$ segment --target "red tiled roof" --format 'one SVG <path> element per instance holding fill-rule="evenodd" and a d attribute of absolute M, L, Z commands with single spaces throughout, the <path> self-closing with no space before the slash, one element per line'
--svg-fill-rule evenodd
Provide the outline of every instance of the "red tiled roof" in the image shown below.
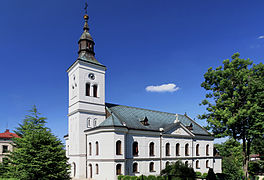
<path fill-rule="evenodd" d="M 258 154 L 251 154 L 250 157 L 252 158 L 256 158 L 261 156 Z"/>
<path fill-rule="evenodd" d="M 9 129 L 5 129 L 7 130 L 3 133 L 0 133 L 0 138 L 10 138 L 8 139 L 13 138 L 15 138 L 13 137 L 19 138 L 19 136 L 17 134 L 13 133 L 10 132 Z"/>

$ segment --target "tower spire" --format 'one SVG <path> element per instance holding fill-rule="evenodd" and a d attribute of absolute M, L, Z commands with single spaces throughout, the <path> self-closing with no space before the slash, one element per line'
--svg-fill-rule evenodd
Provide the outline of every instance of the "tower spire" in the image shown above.
<path fill-rule="evenodd" d="M 90 29 L 88 25 L 89 15 L 88 17 L 87 11 L 88 5 L 86 1 L 85 6 L 85 10 L 84 21 L 83 32 L 78 42 L 79 46 L 79 50 L 78 52 L 79 56 L 78 59 L 90 62 L 101 65 L 96 59 L 94 56 L 95 56 L 94 47 L 95 43 L 90 33 L 89 32 Z"/>

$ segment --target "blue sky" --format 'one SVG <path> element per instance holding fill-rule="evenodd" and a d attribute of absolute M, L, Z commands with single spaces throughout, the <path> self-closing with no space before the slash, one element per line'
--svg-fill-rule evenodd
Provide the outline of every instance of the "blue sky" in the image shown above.
<path fill-rule="evenodd" d="M 203 113 L 205 108 L 198 105 L 204 98 L 205 92 L 200 86 L 203 80 L 203 75 L 209 67 L 218 67 L 224 59 L 230 58 L 233 53 L 240 52 L 242 58 L 250 58 L 256 63 L 263 62 L 264 56 L 264 31 L 264 1 L 228 0 L 217 1 L 207 0 L 110 0 L 90 0 L 88 8 L 90 31 L 96 43 L 95 48 L 96 58 L 108 68 L 106 74 L 106 102 L 184 114 L 186 111 L 189 116 L 195 118 L 200 124 L 205 125 L 205 121 L 197 120 L 197 115 Z M 82 32 L 84 8 L 84 0 L 47 0 L 43 1 L 29 0 L 0 1 L 0 38 L 1 78 L 0 131 L 3 132 L 7 127 L 12 130 L 21 122 L 29 109 L 35 104 L 44 117 L 48 117 L 47 126 L 51 128 L 52 132 L 60 138 L 67 133 L 68 86 L 66 69 L 77 59 L 78 40 Z M 160 92 L 146 91 L 146 86 L 155 86 L 165 84 L 175 84 L 173 92 Z"/>

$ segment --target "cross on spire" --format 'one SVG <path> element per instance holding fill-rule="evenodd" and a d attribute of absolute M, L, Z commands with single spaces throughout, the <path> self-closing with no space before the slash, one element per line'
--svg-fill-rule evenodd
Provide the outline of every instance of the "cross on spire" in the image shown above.
<path fill-rule="evenodd" d="M 88 13 L 87 8 L 88 10 L 88 4 L 89 3 L 85 2 L 85 9 L 84 7 L 85 11 L 85 15 L 86 14 Z"/>

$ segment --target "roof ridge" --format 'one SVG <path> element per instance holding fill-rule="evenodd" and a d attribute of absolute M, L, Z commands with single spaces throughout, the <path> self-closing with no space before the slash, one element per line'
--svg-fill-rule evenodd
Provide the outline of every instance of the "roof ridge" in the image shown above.
<path fill-rule="evenodd" d="M 145 110 L 155 112 L 167 114 L 174 115 L 179 114 L 177 115 L 181 115 L 182 114 L 174 113 L 164 112 L 156 110 L 146 109 L 147 108 L 142 108 L 131 106 L 117 104 L 109 103 L 104 103 L 107 104 L 117 106 L 121 106 L 129 108 L 133 108 L 141 110 Z"/>

